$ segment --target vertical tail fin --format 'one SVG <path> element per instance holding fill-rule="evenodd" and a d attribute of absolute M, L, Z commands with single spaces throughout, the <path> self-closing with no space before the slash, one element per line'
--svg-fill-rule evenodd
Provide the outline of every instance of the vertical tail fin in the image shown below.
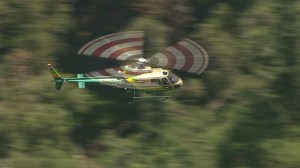
<path fill-rule="evenodd" d="M 62 78 L 61 77 L 56 70 L 51 64 L 48 64 L 48 69 L 49 67 L 50 72 L 55 80 L 61 80 Z"/>
<path fill-rule="evenodd" d="M 59 74 L 54 67 L 50 64 L 48 64 L 48 67 L 52 76 L 53 76 L 55 84 L 55 88 L 56 90 L 60 90 L 63 84 L 64 80 Z"/>

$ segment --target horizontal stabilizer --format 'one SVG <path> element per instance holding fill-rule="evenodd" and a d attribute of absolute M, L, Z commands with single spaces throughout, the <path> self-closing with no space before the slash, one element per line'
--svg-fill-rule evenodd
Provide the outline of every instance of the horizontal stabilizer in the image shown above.
<path fill-rule="evenodd" d="M 81 88 L 85 88 L 85 82 L 81 81 L 83 82 L 78 82 L 78 88 L 83 89 Z M 77 78 L 80 78 L 78 79 L 83 78 L 84 78 L 84 75 L 82 74 L 77 74 Z"/>

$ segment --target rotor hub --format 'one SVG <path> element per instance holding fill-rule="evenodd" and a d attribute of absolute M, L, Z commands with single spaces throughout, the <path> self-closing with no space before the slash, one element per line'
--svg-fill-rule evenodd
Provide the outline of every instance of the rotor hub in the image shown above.
<path fill-rule="evenodd" d="M 144 58 L 140 58 L 139 57 L 138 62 L 143 64 L 147 62 L 148 61 Z"/>

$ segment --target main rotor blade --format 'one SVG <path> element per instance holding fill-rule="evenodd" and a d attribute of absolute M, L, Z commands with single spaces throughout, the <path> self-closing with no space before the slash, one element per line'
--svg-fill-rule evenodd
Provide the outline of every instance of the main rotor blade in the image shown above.
<path fill-rule="evenodd" d="M 93 40 L 82 47 L 78 52 L 78 54 L 103 58 L 119 60 L 124 61 L 133 58 L 142 57 L 143 52 L 144 36 L 144 32 L 140 31 L 131 31 L 127 32 L 124 32 L 111 34 L 104 36 L 98 38 Z"/>
<path fill-rule="evenodd" d="M 95 71 L 85 73 L 86 76 L 94 77 L 99 76 L 105 76 L 120 75 L 118 71 L 124 71 L 124 67 L 126 66 L 118 66 L 116 67 L 103 69 Z"/>
<path fill-rule="evenodd" d="M 168 47 L 160 52 L 157 53 L 147 59 L 149 64 L 157 66 L 164 67 L 170 69 L 175 69 L 184 71 L 192 73 L 199 74 L 203 72 L 206 68 L 208 64 L 209 60 L 208 54 L 207 53 L 204 48 L 195 42 L 189 39 L 185 39 L 173 45 Z"/>

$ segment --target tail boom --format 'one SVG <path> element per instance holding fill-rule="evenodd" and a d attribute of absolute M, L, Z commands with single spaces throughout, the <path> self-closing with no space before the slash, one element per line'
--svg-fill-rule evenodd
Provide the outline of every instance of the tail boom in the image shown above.
<path fill-rule="evenodd" d="M 118 87 L 125 87 L 125 84 L 121 82 L 124 80 L 125 81 L 125 79 L 121 77 L 115 76 L 104 76 L 90 77 L 86 77 L 82 74 L 77 74 L 77 77 L 75 78 L 65 78 L 61 77 L 61 76 L 51 64 L 48 64 L 48 69 L 49 67 L 50 72 L 54 79 L 52 82 L 55 82 L 55 88 L 56 90 L 60 90 L 64 82 L 65 83 L 76 83 L 78 84 L 78 88 L 83 89 L 81 88 L 86 88 L 86 83 L 104 84 L 113 86 Z M 127 84 L 129 82 L 124 82 Z M 126 86 L 127 88 L 127 85 Z"/>

